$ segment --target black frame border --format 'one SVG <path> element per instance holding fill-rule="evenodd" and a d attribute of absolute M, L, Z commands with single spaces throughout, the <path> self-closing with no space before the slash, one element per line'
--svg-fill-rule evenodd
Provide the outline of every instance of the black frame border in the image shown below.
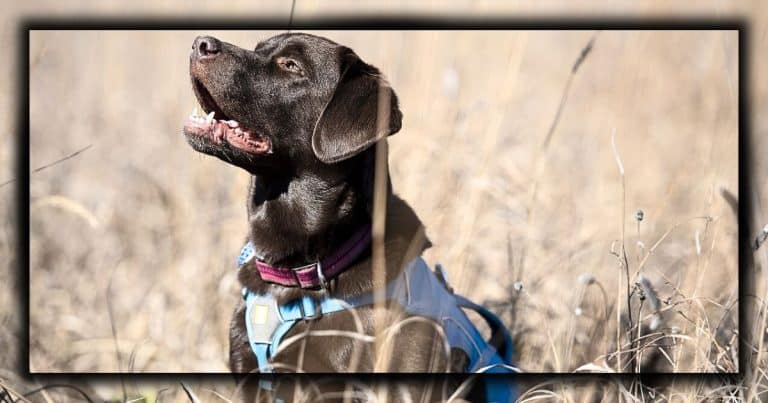
<path fill-rule="evenodd" d="M 664 385 L 679 381 L 703 380 L 739 383 L 745 376 L 750 359 L 747 343 L 750 319 L 745 309 L 747 296 L 753 296 L 754 261 L 750 244 L 754 228 L 752 221 L 751 185 L 755 182 L 748 176 L 751 168 L 753 137 L 751 122 L 750 94 L 746 84 L 750 82 L 750 27 L 745 18 L 677 17 L 627 18 L 621 17 L 589 18 L 492 17 L 484 18 L 425 17 L 408 15 L 388 15 L 377 17 L 344 17 L 296 18 L 290 23 L 287 17 L 263 18 L 201 18 L 195 13 L 188 17 L 93 17 L 71 16 L 21 19 L 17 26 L 17 120 L 16 124 L 17 224 L 18 275 L 15 286 L 20 301 L 23 330 L 20 338 L 23 342 L 17 367 L 24 378 L 39 380 L 91 379 L 118 382 L 126 376 L 138 381 L 168 380 L 172 377 L 203 378 L 231 381 L 236 374 L 226 373 L 132 373 L 120 372 L 98 373 L 70 373 L 30 372 L 29 297 L 30 256 L 29 241 L 30 164 L 29 86 L 29 35 L 32 30 L 734 30 L 738 31 L 738 125 L 739 251 L 738 255 L 739 333 L 739 371 L 735 373 L 618 373 L 604 374 L 588 373 L 542 372 L 511 375 L 482 375 L 534 382 L 555 378 L 564 382 L 583 381 L 639 380 L 650 385 Z M 427 379 L 451 377 L 466 379 L 473 374 L 382 374 L 357 373 L 340 375 L 370 381 L 385 377 L 392 380 L 420 378 Z M 290 374 L 294 377 L 315 377 L 341 374 Z"/>

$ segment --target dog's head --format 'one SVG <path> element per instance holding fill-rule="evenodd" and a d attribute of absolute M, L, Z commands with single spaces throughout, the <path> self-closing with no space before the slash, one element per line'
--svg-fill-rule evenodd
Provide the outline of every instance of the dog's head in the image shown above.
<path fill-rule="evenodd" d="M 198 116 L 194 113 L 184 125 L 184 134 L 194 149 L 219 158 L 256 174 L 266 169 L 300 169 L 317 164 L 335 164 L 361 153 L 379 140 L 400 130 L 402 117 L 395 94 L 376 68 L 362 61 L 352 50 L 321 37 L 294 33 L 279 35 L 259 43 L 253 51 L 238 47 L 209 36 L 198 37 L 193 44 L 190 59 L 190 73 L 193 89 L 204 112 Z"/>

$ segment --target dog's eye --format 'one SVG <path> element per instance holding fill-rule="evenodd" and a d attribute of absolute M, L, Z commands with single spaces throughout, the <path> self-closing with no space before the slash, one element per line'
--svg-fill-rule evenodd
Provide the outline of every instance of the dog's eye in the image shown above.
<path fill-rule="evenodd" d="M 293 73 L 303 75 L 303 71 L 299 65 L 295 60 L 285 57 L 279 57 L 277 60 L 277 64 L 284 70 Z"/>

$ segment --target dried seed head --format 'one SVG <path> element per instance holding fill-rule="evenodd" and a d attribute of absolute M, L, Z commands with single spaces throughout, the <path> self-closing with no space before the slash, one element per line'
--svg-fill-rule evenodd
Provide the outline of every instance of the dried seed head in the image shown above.
<path fill-rule="evenodd" d="M 639 209 L 636 213 L 635 218 L 638 222 L 642 221 L 644 217 L 644 213 L 643 211 Z"/>
<path fill-rule="evenodd" d="M 593 284 L 596 280 L 594 276 L 590 273 L 583 273 L 578 277 L 578 281 L 583 284 L 588 285 Z"/>
<path fill-rule="evenodd" d="M 641 295 L 641 300 L 643 296 L 648 298 L 651 308 L 655 311 L 661 310 L 661 304 L 657 294 L 652 285 L 650 281 L 644 276 L 641 273 L 638 277 L 638 283 L 642 292 Z"/>
<path fill-rule="evenodd" d="M 518 281 L 513 284 L 513 286 L 514 290 L 518 292 L 522 291 L 523 289 L 523 283 L 520 281 Z"/>

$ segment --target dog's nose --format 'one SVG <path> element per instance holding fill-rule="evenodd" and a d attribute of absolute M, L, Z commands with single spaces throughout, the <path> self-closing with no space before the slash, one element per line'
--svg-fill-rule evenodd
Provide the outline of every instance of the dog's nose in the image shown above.
<path fill-rule="evenodd" d="M 209 58 L 214 57 L 220 53 L 221 47 L 221 42 L 217 39 L 213 37 L 207 36 L 200 36 L 195 39 L 192 46 L 193 52 L 193 57 L 198 58 Z"/>

